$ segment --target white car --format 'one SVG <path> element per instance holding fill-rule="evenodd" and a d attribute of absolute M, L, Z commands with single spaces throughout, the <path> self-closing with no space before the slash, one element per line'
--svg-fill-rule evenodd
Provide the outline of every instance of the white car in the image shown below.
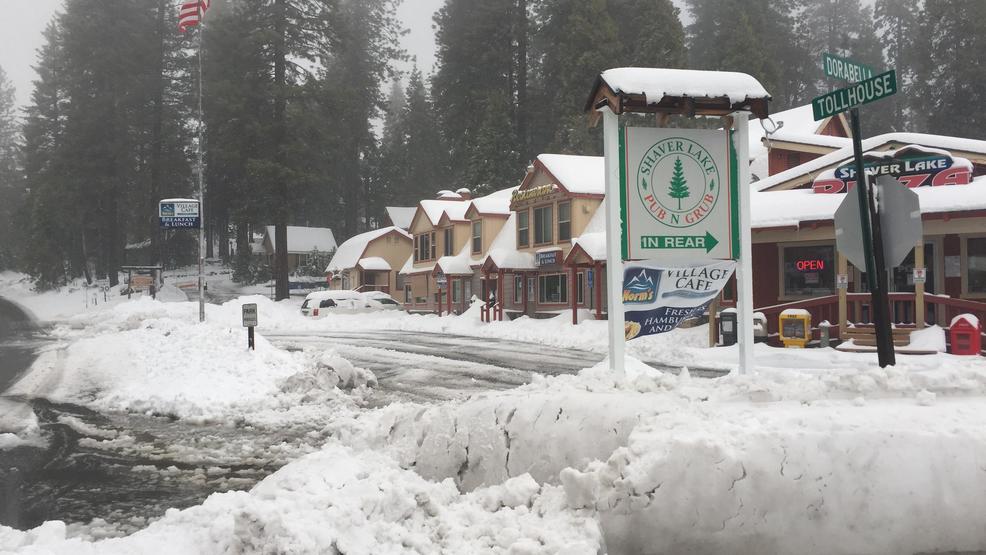
<path fill-rule="evenodd" d="M 370 312 L 388 310 L 403 310 L 402 305 L 397 301 L 385 293 L 375 291 L 363 293 L 347 290 L 335 290 L 331 291 L 321 291 L 310 293 L 306 298 L 301 307 L 301 312 L 304 316 L 317 318 L 326 316 L 331 313 L 347 313 Z"/>
<path fill-rule="evenodd" d="M 403 306 L 396 300 L 392 297 L 382 292 L 376 291 L 372 291 L 370 292 L 362 293 L 368 309 L 375 310 L 403 310 Z"/>
<path fill-rule="evenodd" d="M 301 307 L 301 313 L 307 317 L 323 317 L 332 312 L 338 312 L 353 313 L 365 308 L 366 303 L 361 294 L 353 291 L 345 290 L 335 290 L 333 291 L 319 291 L 308 294 Z"/>

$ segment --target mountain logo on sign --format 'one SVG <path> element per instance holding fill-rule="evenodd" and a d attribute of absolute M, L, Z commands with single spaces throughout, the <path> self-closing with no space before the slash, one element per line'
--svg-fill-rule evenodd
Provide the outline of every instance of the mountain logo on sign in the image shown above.
<path fill-rule="evenodd" d="M 631 278 L 630 281 L 624 280 L 623 300 L 624 304 L 645 304 L 653 302 L 657 295 L 658 284 L 660 281 L 660 275 L 658 271 L 645 269 L 641 269 L 639 273 Z"/>
<path fill-rule="evenodd" d="M 160 217 L 175 217 L 175 203 L 166 203 L 160 205 Z"/>

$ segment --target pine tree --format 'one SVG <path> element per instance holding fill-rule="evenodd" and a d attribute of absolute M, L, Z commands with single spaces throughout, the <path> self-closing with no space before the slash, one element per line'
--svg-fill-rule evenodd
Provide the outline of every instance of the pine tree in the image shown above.
<path fill-rule="evenodd" d="M 680 157 L 676 157 L 673 167 L 673 170 L 668 192 L 670 197 L 678 200 L 678 209 L 681 210 L 681 199 L 689 197 L 689 190 L 687 186 L 687 181 L 684 176 L 683 167 Z"/>
<path fill-rule="evenodd" d="M 967 0 L 927 0 L 924 17 L 928 39 L 927 47 L 930 59 L 929 71 L 922 77 L 932 84 L 928 92 L 931 104 L 928 108 L 928 132 L 978 139 L 986 139 L 986 115 L 977 107 L 986 106 L 986 64 L 981 53 L 986 52 L 986 3 Z"/>
<path fill-rule="evenodd" d="M 483 173 L 477 166 L 480 160 L 504 175 L 518 175 L 524 169 L 514 151 L 528 152 L 526 134 L 517 128 L 520 121 L 527 121 L 526 115 L 535 113 L 525 105 L 529 98 L 527 89 L 528 73 L 526 48 L 528 31 L 527 0 L 491 0 L 484 2 L 469 0 L 448 0 L 435 17 L 437 50 L 437 70 L 432 79 L 432 95 L 437 114 L 450 151 L 450 163 L 453 181 L 469 187 L 468 177 Z M 509 138 L 514 147 L 503 153 L 478 152 L 484 148 L 479 139 L 479 131 L 485 127 L 485 133 Z M 508 100 L 506 114 L 499 112 L 504 106 L 500 99 Z M 505 119 L 494 121 L 490 109 Z"/>
<path fill-rule="evenodd" d="M 888 67 L 896 69 L 899 92 L 887 99 L 882 101 L 891 105 L 893 117 L 889 124 L 889 128 L 894 131 L 906 131 L 915 128 L 913 111 L 908 109 L 908 104 L 914 95 L 923 93 L 915 88 L 920 86 L 917 72 L 920 70 L 919 55 L 916 38 L 920 35 L 920 11 L 916 3 L 910 0 L 877 0 L 874 9 L 874 18 L 879 30 L 878 33 L 885 50 Z"/>
<path fill-rule="evenodd" d="M 25 194 L 24 186 L 18 161 L 20 142 L 19 123 L 16 112 L 15 89 L 8 79 L 4 70 L 0 66 L 0 238 L 0 270 L 9 269 L 16 267 L 16 245 L 22 240 L 20 227 L 15 222 L 21 212 Z"/>

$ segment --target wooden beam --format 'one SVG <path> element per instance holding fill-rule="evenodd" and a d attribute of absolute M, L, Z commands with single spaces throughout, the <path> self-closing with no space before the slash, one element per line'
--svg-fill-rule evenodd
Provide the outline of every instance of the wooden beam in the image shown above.
<path fill-rule="evenodd" d="M 848 323 L 847 308 L 847 301 L 848 283 L 846 288 L 838 288 L 838 312 L 839 338 L 845 340 L 847 336 Z M 848 275 L 848 260 L 842 253 L 837 251 L 837 275 L 842 274 Z"/>
<path fill-rule="evenodd" d="M 917 329 L 923 329 L 925 326 L 925 314 L 926 310 L 925 303 L 925 282 L 915 282 L 915 322 Z M 914 259 L 914 269 L 925 269 L 924 244 L 922 240 L 915 246 Z"/>

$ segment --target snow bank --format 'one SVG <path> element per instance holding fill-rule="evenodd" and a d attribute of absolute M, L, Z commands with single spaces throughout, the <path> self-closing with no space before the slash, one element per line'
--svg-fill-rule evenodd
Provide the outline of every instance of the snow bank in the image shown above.
<path fill-rule="evenodd" d="M 208 308 L 207 322 L 199 323 L 196 303 L 164 303 L 145 298 L 109 307 L 94 314 L 74 317 L 51 332 L 63 341 L 40 355 L 30 370 L 10 391 L 10 395 L 43 396 L 49 399 L 86 405 L 101 411 L 132 411 L 211 421 L 230 415 L 250 415 L 262 410 L 293 410 L 299 402 L 349 401 L 336 388 L 352 389 L 376 383 L 370 371 L 355 368 L 330 352 L 286 352 L 271 345 L 260 333 L 256 338 L 256 351 L 246 349 L 246 332 L 240 325 L 240 304 L 253 301 L 261 305 L 261 318 L 275 304 L 262 297 L 243 297 L 238 303 Z"/>
<path fill-rule="evenodd" d="M 181 511 L 170 509 L 164 518 L 129 537 L 91 542 L 81 538 L 67 539 L 65 524 L 54 520 L 26 533 L 0 526 L 0 550 L 16 550 L 21 553 L 72 554 L 194 553 L 325 553 L 380 554 L 403 553 L 481 553 L 594 555 L 601 550 L 601 535 L 594 518 L 566 508 L 561 488 L 539 485 L 526 475 L 500 485 L 461 496 L 451 481 L 429 482 L 384 456 L 333 446 L 295 461 L 262 481 L 249 492 L 231 492 L 211 495 L 202 505 Z"/>
<path fill-rule="evenodd" d="M 7 450 L 22 446 L 44 446 L 44 442 L 37 417 L 28 405 L 0 397 L 0 451 Z"/>
<path fill-rule="evenodd" d="M 631 433 L 628 447 L 616 450 L 606 462 L 591 463 L 585 472 L 569 468 L 560 473 L 570 507 L 598 509 L 611 553 L 814 553 L 827 554 L 959 552 L 986 550 L 982 515 L 986 513 L 986 477 L 981 462 L 986 459 L 986 418 L 977 406 L 959 402 L 926 407 L 907 401 L 821 406 L 786 404 L 769 406 L 717 405 L 691 411 L 662 413 L 641 424 Z"/>

